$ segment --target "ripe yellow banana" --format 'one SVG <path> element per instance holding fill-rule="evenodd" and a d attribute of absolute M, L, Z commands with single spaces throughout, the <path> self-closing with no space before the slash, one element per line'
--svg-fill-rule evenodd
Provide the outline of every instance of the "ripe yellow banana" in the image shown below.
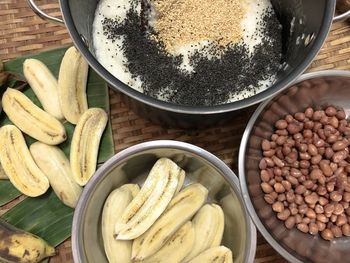
<path fill-rule="evenodd" d="M 175 163 L 169 159 L 165 158 L 160 158 L 152 168 L 143 186 L 138 194 L 126 209 L 122 216 L 121 222 L 117 223 L 115 229 L 115 233 L 118 240 L 130 240 L 138 237 L 148 230 L 151 226 L 165 210 L 174 195 L 178 185 L 181 168 Z"/>
<path fill-rule="evenodd" d="M 39 141 L 43 142 L 50 145 L 55 145 L 61 143 L 66 140 L 66 132 L 64 126 L 55 118 L 35 105 L 32 101 L 19 91 L 9 87 L 3 95 L 2 102 L 3 109 L 9 118 L 20 130 Z"/>
<path fill-rule="evenodd" d="M 0 180 L 5 180 L 9 178 L 7 176 L 1 165 L 1 162 L 0 164 Z"/>
<path fill-rule="evenodd" d="M 134 244 L 132 254 L 132 258 L 138 260 L 143 260 L 157 252 L 169 239 L 184 223 L 192 218 L 192 217 L 200 208 L 207 199 L 208 191 L 205 187 L 197 183 L 188 186 L 173 198 L 168 207 L 161 216 L 151 227 L 148 231 L 138 238 L 134 240 Z"/>
<path fill-rule="evenodd" d="M 214 247 L 207 250 L 203 252 L 189 262 L 190 263 L 232 263 L 233 261 L 232 253 L 230 249 L 229 249 L 224 246 L 217 246 L 219 247 Z"/>
<path fill-rule="evenodd" d="M 28 232 L 18 229 L 14 227 L 2 220 L 0 220 L 0 262 L 32 263 L 36 263 L 47 257 L 55 255 L 55 248 L 47 244 L 43 239 Z"/>
<path fill-rule="evenodd" d="M 88 73 L 88 64 L 86 61 L 75 47 L 70 47 L 66 52 L 62 60 L 59 73 L 58 84 L 58 91 L 59 99 L 62 111 L 64 116 L 70 123 L 75 124 L 77 123 L 81 116 L 88 108 L 86 89 Z"/>
<path fill-rule="evenodd" d="M 79 185 L 84 186 L 89 180 L 94 173 L 96 169 L 98 153 L 100 141 L 108 120 L 108 116 L 104 110 L 99 108 L 90 108 L 80 118 L 78 123 L 75 128 L 71 144 L 70 159 L 71 167 L 73 174 L 75 180 Z"/>
<path fill-rule="evenodd" d="M 115 223 L 119 221 L 123 212 L 132 200 L 134 196 L 139 189 L 138 185 L 132 184 L 126 184 L 117 189 L 110 193 L 104 205 L 102 216 L 102 234 L 105 252 L 109 263 L 131 263 L 131 257 L 132 241 L 126 240 L 116 240 L 114 237 L 114 231 Z"/>
<path fill-rule="evenodd" d="M 202 252 L 210 248 L 219 241 L 220 241 L 216 246 L 220 246 L 224 226 L 224 222 L 222 209 L 218 205 L 212 204 L 206 204 L 201 208 L 195 216 L 193 220 L 193 224 L 195 232 L 195 240 L 194 245 L 190 253 L 186 257 L 184 261 L 186 262 L 190 260 L 198 255 Z"/>
<path fill-rule="evenodd" d="M 54 191 L 58 197 L 64 204 L 73 208 L 75 207 L 82 191 L 82 189 L 75 181 L 73 177 L 69 162 L 67 158 L 64 154 L 62 150 L 56 146 L 52 146 L 39 142 L 34 142 L 30 147 L 30 152 L 34 160 L 38 166 L 47 177 Z"/>
<path fill-rule="evenodd" d="M 40 61 L 36 59 L 26 59 L 23 64 L 23 72 L 25 77 L 35 94 L 37 96 L 45 111 L 60 120 L 64 119 L 61 108 L 58 95 L 58 84 L 57 80 L 50 71 L 45 64 Z"/>
<path fill-rule="evenodd" d="M 25 195 L 33 197 L 41 195 L 46 192 L 50 185 L 48 179 L 35 163 L 28 149 L 21 131 L 15 125 L 4 125 L 0 130 L 0 162 L 5 172 L 14 186 Z"/>
<path fill-rule="evenodd" d="M 190 252 L 194 242 L 195 234 L 191 221 L 186 222 L 179 230 L 175 232 L 158 252 L 146 259 L 138 262 L 147 263 L 178 263 L 182 261 L 186 255 Z"/>

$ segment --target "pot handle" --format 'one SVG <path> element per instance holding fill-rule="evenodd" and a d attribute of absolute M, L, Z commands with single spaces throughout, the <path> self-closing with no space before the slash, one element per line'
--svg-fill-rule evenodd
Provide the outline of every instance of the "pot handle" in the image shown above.
<path fill-rule="evenodd" d="M 51 16 L 47 14 L 39 8 L 36 4 L 34 0 L 27 0 L 28 3 L 30 7 L 36 15 L 37 15 L 44 20 L 60 25 L 64 25 L 64 21 L 62 19 Z"/>
<path fill-rule="evenodd" d="M 350 18 L 350 10 L 348 10 L 348 11 L 339 15 L 335 16 L 334 15 L 333 22 L 343 21 L 349 18 Z M 31 0 L 27 0 L 29 1 Z"/>

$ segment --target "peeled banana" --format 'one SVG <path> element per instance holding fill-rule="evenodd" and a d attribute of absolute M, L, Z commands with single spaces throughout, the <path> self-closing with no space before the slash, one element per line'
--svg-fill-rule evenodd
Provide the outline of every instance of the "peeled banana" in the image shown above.
<path fill-rule="evenodd" d="M 50 145 L 55 145 L 61 143 L 66 140 L 67 136 L 64 126 L 55 118 L 41 109 L 37 106 L 28 98 L 21 92 L 12 88 L 8 88 L 4 94 L 3 93 L 2 102 L 3 109 L 10 120 L 22 131 L 37 140 Z"/>
<path fill-rule="evenodd" d="M 214 247 L 207 250 L 203 252 L 196 257 L 192 259 L 189 263 L 232 263 L 233 261 L 232 253 L 230 249 L 229 249 L 224 246 L 217 246 L 219 247 Z"/>
<path fill-rule="evenodd" d="M 0 130 L 0 159 L 1 165 L 12 183 L 19 191 L 28 196 L 34 197 L 41 195 L 46 192 L 50 185 L 48 179 L 35 163 L 28 149 L 21 131 L 15 125 L 4 125 Z"/>
<path fill-rule="evenodd" d="M 83 186 L 87 183 L 96 170 L 98 151 L 101 137 L 106 126 L 108 119 L 106 112 L 102 109 L 98 108 L 90 108 L 82 115 L 76 127 L 75 128 L 71 144 L 70 159 L 71 167 L 75 181 L 80 185 Z"/>
<path fill-rule="evenodd" d="M 184 184 L 185 179 L 186 175 L 185 171 L 183 170 L 180 172 L 178 185 L 176 190 L 175 193 L 176 194 L 180 192 Z"/>
<path fill-rule="evenodd" d="M 88 64 L 86 61 L 75 47 L 70 47 L 66 52 L 62 60 L 59 73 L 58 84 L 58 91 L 59 99 L 62 111 L 64 116 L 70 123 L 75 124 L 77 123 L 81 116 L 88 108 L 86 90 L 88 71 Z"/>
<path fill-rule="evenodd" d="M 37 96 L 45 111 L 60 120 L 64 119 L 59 100 L 58 93 L 58 83 L 56 79 L 44 63 L 36 59 L 26 59 L 23 64 L 23 72 L 25 77 L 35 94 Z"/>
<path fill-rule="evenodd" d="M 8 262 L 25 263 L 36 263 L 47 257 L 55 255 L 55 249 L 51 246 L 46 243 L 43 239 L 28 232 L 23 231 L 18 229 L 14 227 L 2 220 L 0 220 L 0 261 Z"/>
<path fill-rule="evenodd" d="M 34 142 L 30 147 L 30 152 L 34 160 L 38 166 L 47 177 L 54 191 L 59 198 L 64 204 L 73 208 L 75 207 L 82 191 L 82 189 L 75 181 L 73 177 L 69 162 L 67 158 L 64 154 L 61 149 L 56 146 L 52 146 L 39 142 Z"/>
<path fill-rule="evenodd" d="M 160 158 L 152 168 L 144 184 L 139 193 L 129 205 L 123 214 L 120 222 L 116 224 L 115 230 L 116 238 L 119 240 L 129 240 L 137 238 L 149 229 L 152 225 L 164 211 L 174 195 L 178 185 L 181 168 L 175 163 L 169 159 L 165 158 Z"/>
<path fill-rule="evenodd" d="M 1 162 L 0 164 L 0 178 L 1 180 L 8 179 L 7 175 L 6 174 L 1 165 Z"/>
<path fill-rule="evenodd" d="M 194 242 L 195 234 L 191 221 L 189 221 L 173 234 L 160 250 L 153 255 L 146 259 L 139 262 L 148 263 L 178 263 L 182 261 L 186 255 L 190 252 Z"/>
<path fill-rule="evenodd" d="M 224 227 L 224 217 L 222 209 L 218 205 L 214 204 L 206 204 L 201 208 L 195 216 L 193 220 L 193 224 L 195 232 L 195 242 L 190 254 L 186 256 L 184 261 L 186 262 L 190 260 L 202 252 L 212 247 L 220 245 Z"/>
<path fill-rule="evenodd" d="M 132 184 L 126 184 L 115 190 L 109 195 L 104 205 L 102 216 L 102 234 L 105 252 L 109 263 L 127 263 L 131 262 L 131 257 L 132 241 L 124 240 L 116 240 L 114 237 L 114 227 L 116 222 L 119 221 L 124 210 L 129 204 L 132 200 L 139 189 L 138 185 Z"/>
<path fill-rule="evenodd" d="M 197 212 L 206 200 L 208 194 L 208 190 L 200 184 L 196 183 L 188 186 L 175 196 L 159 219 L 154 223 L 148 231 L 134 241 L 132 254 L 132 258 L 136 260 L 142 260 L 152 255 L 160 249 L 179 228 Z"/>

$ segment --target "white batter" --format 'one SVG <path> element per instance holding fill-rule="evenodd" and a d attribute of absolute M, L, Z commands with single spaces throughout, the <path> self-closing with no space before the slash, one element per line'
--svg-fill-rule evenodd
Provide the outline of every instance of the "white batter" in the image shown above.
<path fill-rule="evenodd" d="M 131 1 L 127 0 L 100 0 L 95 15 L 93 26 L 93 42 L 97 59 L 108 71 L 124 83 L 137 90 L 143 93 L 142 82 L 138 77 L 134 79 L 125 64 L 127 60 L 123 53 L 122 48 L 123 38 L 121 37 L 113 42 L 103 34 L 103 28 L 102 21 L 106 18 L 114 19 L 117 18 L 119 22 L 124 20 L 128 11 L 131 7 Z M 254 54 L 255 46 L 261 43 L 262 39 L 255 34 L 263 29 L 259 25 L 265 11 L 273 8 L 269 0 L 243 0 L 247 6 L 247 11 L 246 18 L 242 20 L 241 24 L 244 31 L 242 42 L 249 46 L 250 55 Z M 200 43 L 195 43 L 180 47 L 172 53 L 175 55 L 183 54 L 183 60 L 180 68 L 191 73 L 193 70 L 189 63 L 189 58 L 194 51 L 204 49 L 209 47 L 211 43 L 208 40 Z M 269 76 L 265 79 L 261 80 L 255 92 L 250 91 L 246 91 L 239 94 L 233 94 L 230 98 L 228 103 L 250 97 L 266 89 L 266 85 L 270 86 L 275 81 L 275 76 Z M 140 4 L 135 8 L 140 13 Z M 167 98 L 160 98 L 158 99 L 166 100 Z"/>

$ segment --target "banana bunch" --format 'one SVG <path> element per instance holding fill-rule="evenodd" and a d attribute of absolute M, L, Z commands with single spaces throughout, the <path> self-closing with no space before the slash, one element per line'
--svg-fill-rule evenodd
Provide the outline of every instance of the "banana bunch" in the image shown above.
<path fill-rule="evenodd" d="M 73 176 L 75 180 L 79 185 L 84 186 L 89 180 L 94 173 L 96 169 L 98 152 L 99 148 L 100 141 L 108 120 L 108 116 L 104 110 L 99 108 L 90 108 L 81 116 L 75 128 L 71 144 L 70 156 L 70 160 Z"/>
<path fill-rule="evenodd" d="M 217 246 L 206 250 L 188 262 L 191 263 L 232 263 L 233 261 L 232 253 L 230 249 L 229 249 L 224 246 Z"/>
<path fill-rule="evenodd" d="M 35 105 L 34 103 L 21 92 L 12 88 L 8 88 L 4 94 L 3 93 L 2 102 L 3 110 L 11 121 L 22 131 L 37 140 L 50 145 L 56 145 L 61 143 L 66 140 L 67 136 L 64 126 L 55 118 Z"/>
<path fill-rule="evenodd" d="M 116 222 L 120 219 L 123 212 L 139 191 L 139 186 L 135 184 L 126 184 L 115 190 L 109 195 L 104 205 L 102 216 L 102 234 L 105 252 L 109 262 L 112 263 L 124 263 L 131 262 L 131 257 L 132 241 L 128 240 L 116 240 L 114 237 L 114 227 Z"/>
<path fill-rule="evenodd" d="M 195 233 L 195 241 L 190 254 L 185 257 L 185 262 L 189 261 L 196 256 L 202 252 L 212 247 L 220 246 L 223 234 L 224 228 L 224 214 L 220 206 L 213 204 L 207 204 L 202 207 L 194 217 L 193 222 Z"/>
<path fill-rule="evenodd" d="M 151 227 L 151 228 L 140 237 L 134 240 L 134 244 L 132 252 L 132 258 L 136 260 L 143 260 L 157 252 L 169 239 L 186 221 L 190 220 L 195 213 L 199 210 L 207 198 L 208 190 L 200 184 L 191 184 L 174 197 L 162 215 Z M 210 226 L 206 226 L 208 229 Z"/>
<path fill-rule="evenodd" d="M 59 100 L 58 93 L 58 84 L 56 79 L 47 67 L 47 66 L 40 61 L 36 59 L 26 59 L 23 64 L 23 72 L 25 77 L 35 94 L 37 96 L 45 111 L 50 114 L 57 119 L 61 120 L 64 119 Z"/>
<path fill-rule="evenodd" d="M 164 211 L 173 197 L 177 188 L 178 188 L 180 174 L 182 170 L 176 163 L 166 158 L 160 158 L 152 168 L 143 186 L 138 194 L 124 211 L 121 218 L 120 222 L 117 222 L 115 228 L 115 232 L 117 240 L 129 240 L 134 239 L 145 233 Z"/>
<path fill-rule="evenodd" d="M 102 231 L 106 255 L 110 263 L 117 260 L 121 263 L 139 262 L 150 263 L 223 262 L 233 262 L 231 250 L 221 245 L 224 229 L 224 213 L 220 206 L 215 204 L 205 204 L 208 198 L 208 189 L 199 183 L 190 184 L 181 190 L 187 174 L 174 162 L 167 158 L 161 158 L 154 165 L 150 171 L 140 191 L 133 194 L 130 189 L 130 185 L 125 185 L 115 190 L 110 194 L 105 203 L 102 216 Z"/>
<path fill-rule="evenodd" d="M 10 225 L 4 221 L 0 220 L 0 262 L 31 263 L 36 263 L 47 257 L 55 255 L 55 249 L 51 246 L 47 244 L 44 240 L 39 237 L 32 234 L 16 228 Z"/>
<path fill-rule="evenodd" d="M 82 191 L 82 189 L 75 181 L 73 177 L 69 162 L 67 158 L 64 154 L 62 150 L 56 146 L 49 145 L 39 142 L 34 142 L 30 147 L 30 152 L 34 160 L 38 166 L 48 179 L 51 186 L 58 197 L 64 204 L 73 208 L 75 207 Z"/>
<path fill-rule="evenodd" d="M 58 96 L 63 114 L 67 121 L 73 124 L 77 124 L 81 116 L 88 108 L 87 98 L 86 93 L 86 88 L 88 73 L 88 64 L 86 61 L 75 47 L 70 47 L 66 52 L 62 60 L 59 73 L 58 84 Z"/>
<path fill-rule="evenodd" d="M 28 149 L 21 131 L 15 125 L 6 125 L 0 128 L 0 159 L 1 165 L 12 183 L 19 191 L 28 196 L 35 197 L 44 194 L 49 187 L 49 181 L 45 175 L 36 164 L 31 155 Z"/>

